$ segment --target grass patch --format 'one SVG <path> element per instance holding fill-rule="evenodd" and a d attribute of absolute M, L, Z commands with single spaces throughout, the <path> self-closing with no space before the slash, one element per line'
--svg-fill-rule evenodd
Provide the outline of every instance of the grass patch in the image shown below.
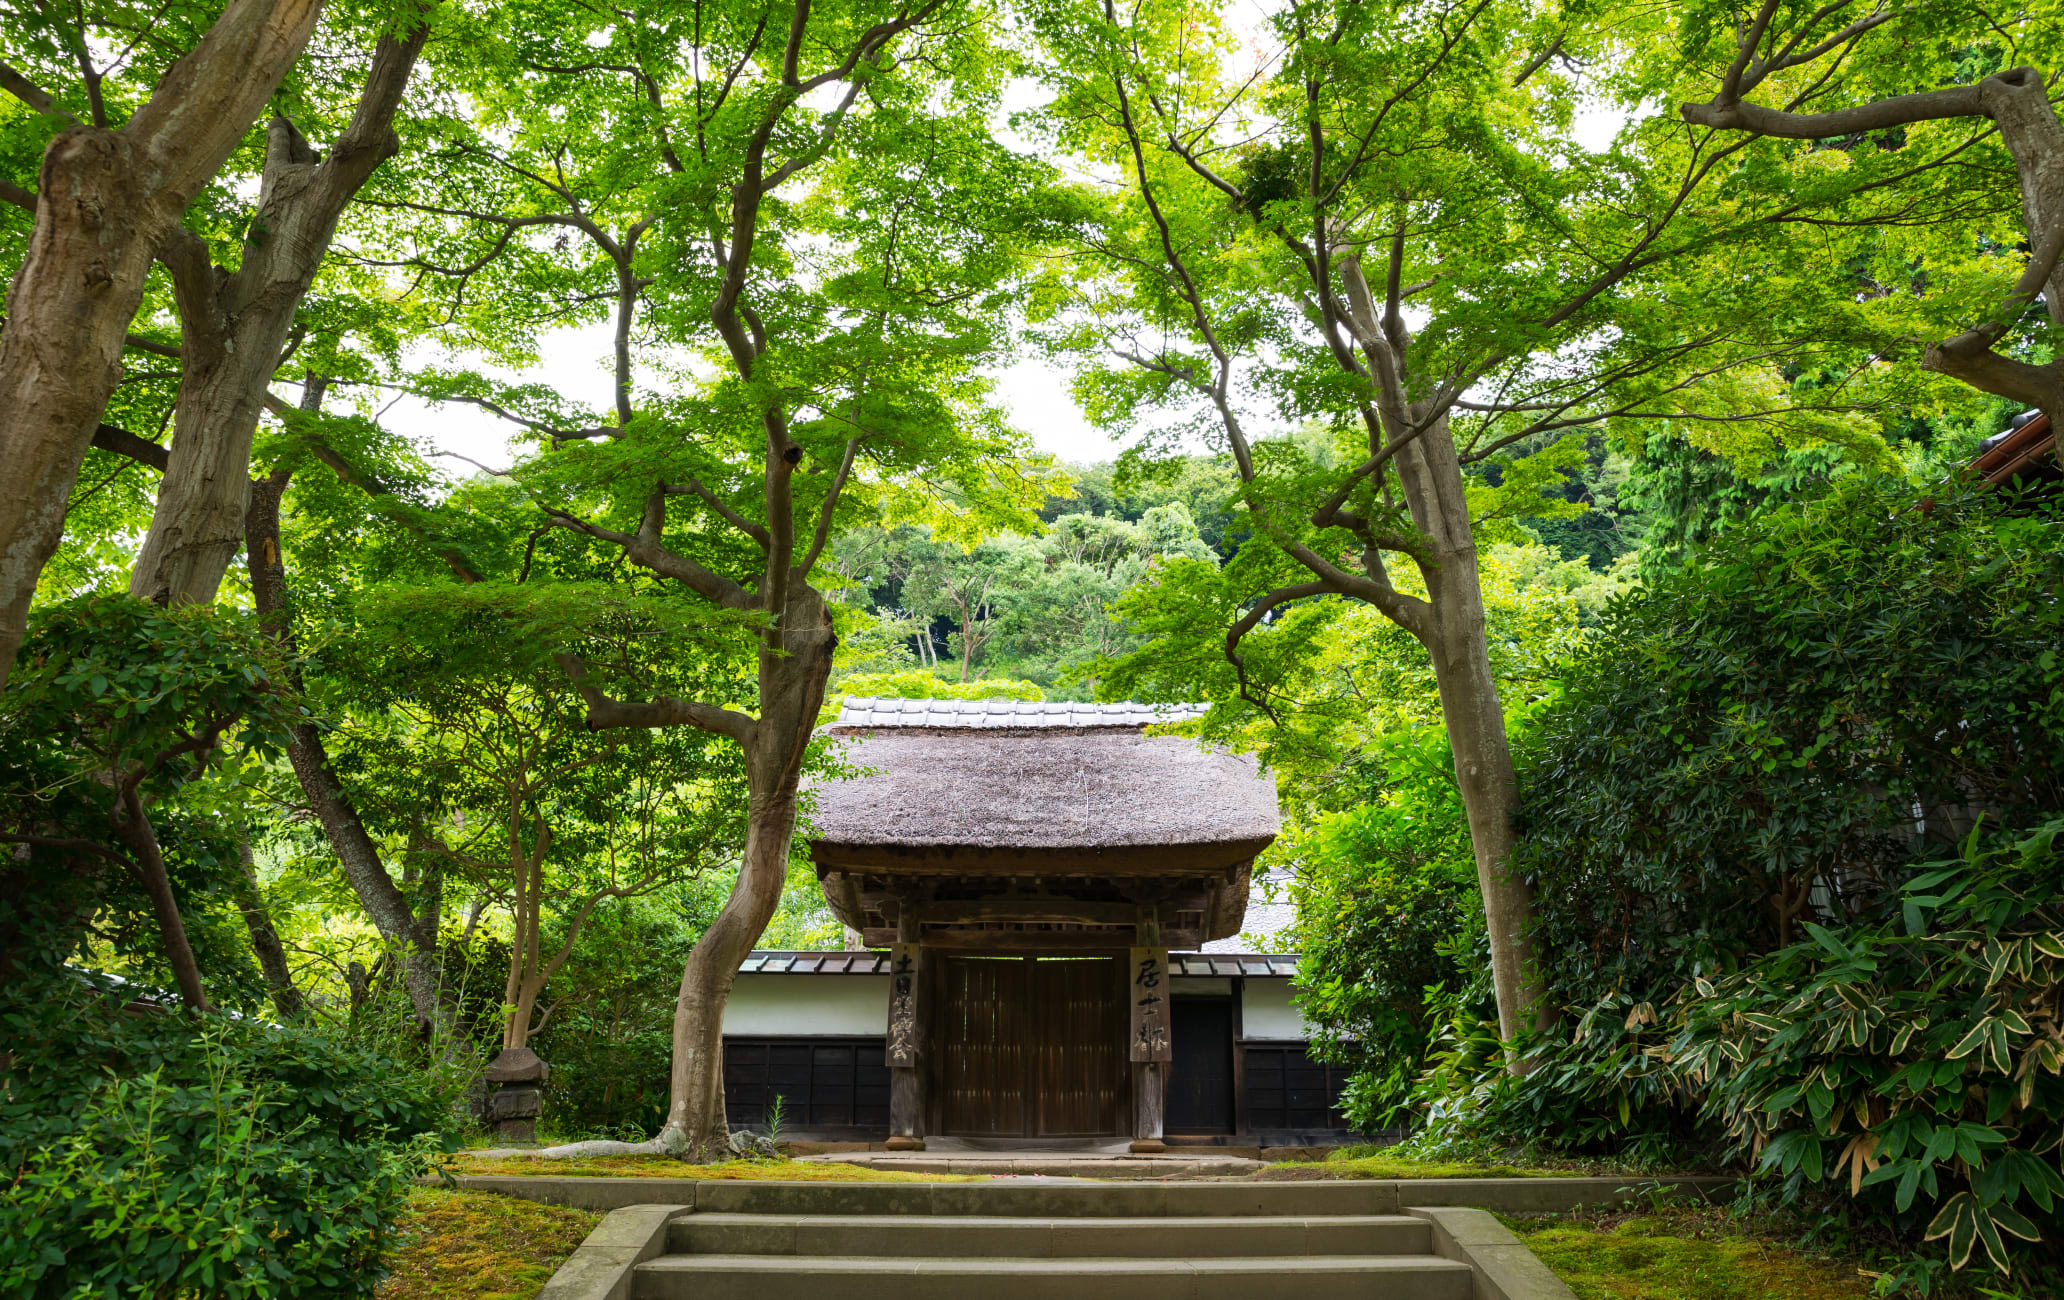
<path fill-rule="evenodd" d="M 1261 1175 L 1268 1180 L 1333 1179 L 1375 1179 L 1386 1180 L 1603 1176 L 1632 1178 L 1670 1176 L 1674 1171 L 1623 1161 L 1573 1159 L 1560 1154 L 1493 1146 L 1487 1143 L 1443 1144 L 1430 1150 L 1419 1150 L 1413 1141 L 1398 1144 L 1345 1146 L 1329 1151 L 1322 1162 L 1285 1162 L 1272 1165 Z"/>
<path fill-rule="evenodd" d="M 1499 1216 L 1581 1300 L 1828 1300 L 1862 1300 L 1872 1294 L 1870 1281 L 1859 1273 L 1857 1263 L 1747 1233 L 1710 1208 L 1586 1219 L 1569 1216 Z"/>
<path fill-rule="evenodd" d="M 1570 1171 L 1520 1167 L 1511 1165 L 1470 1162 L 1417 1160 L 1401 1157 L 1372 1155 L 1345 1159 L 1329 1158 L 1322 1162 L 1284 1162 L 1271 1165 L 1262 1177 L 1269 1181 L 1325 1180 L 1389 1180 L 1544 1177 L 1567 1175 Z"/>
<path fill-rule="evenodd" d="M 805 1162 L 785 1159 L 736 1160 L 713 1164 L 693 1164 L 662 1156 L 642 1155 L 546 1158 L 531 1155 L 488 1157 L 459 1154 L 449 1167 L 454 1174 L 469 1175 L 568 1177 L 672 1178 L 820 1182 L 975 1182 L 977 1176 L 893 1171 L 827 1162 Z"/>
<path fill-rule="evenodd" d="M 1265 1180 L 1386 1180 L 1545 1177 L 1587 1173 L 1591 1170 L 1574 1166 L 1554 1166 L 1529 1162 L 1524 1164 L 1472 1156 L 1424 1157 L 1399 1146 L 1346 1146 L 1328 1152 L 1323 1161 L 1294 1161 L 1274 1163 L 1262 1174 Z"/>
<path fill-rule="evenodd" d="M 377 1290 L 378 1300 L 530 1300 L 601 1219 L 598 1213 L 541 1204 L 488 1193 L 422 1188 L 413 1191 L 398 1225 L 399 1247 L 389 1258 L 390 1274 Z"/>

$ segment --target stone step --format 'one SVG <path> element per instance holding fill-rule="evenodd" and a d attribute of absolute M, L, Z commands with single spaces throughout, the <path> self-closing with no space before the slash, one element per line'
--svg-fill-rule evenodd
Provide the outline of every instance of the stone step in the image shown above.
<path fill-rule="evenodd" d="M 1431 1251 L 1430 1226 L 1422 1219 L 1400 1216 L 1069 1218 L 695 1213 L 677 1219 L 669 1227 L 668 1250 L 680 1254 L 930 1258 L 1161 1258 L 1423 1255 Z"/>
<path fill-rule="evenodd" d="M 1200 1259 L 1081 1258 L 901 1259 L 876 1256 L 825 1258 L 778 1255 L 667 1255 L 636 1266 L 632 1300 L 779 1300 L 846 1295 L 914 1300 L 1086 1300 L 1123 1296 L 1127 1300 L 1418 1300 L 1471 1300 L 1472 1270 L 1460 1262 L 1420 1255 Z"/>
<path fill-rule="evenodd" d="M 1225 1178 L 1250 1176 L 1268 1167 L 1263 1161 L 1241 1157 L 1199 1154 L 1149 1156 L 1105 1156 L 1017 1154 L 1007 1158 L 991 1154 L 942 1153 L 938 1155 L 872 1152 L 808 1157 L 809 1162 L 846 1164 L 891 1171 L 989 1176 L 1006 1175 L 1115 1180 L 1155 1180 L 1171 1178 Z"/>

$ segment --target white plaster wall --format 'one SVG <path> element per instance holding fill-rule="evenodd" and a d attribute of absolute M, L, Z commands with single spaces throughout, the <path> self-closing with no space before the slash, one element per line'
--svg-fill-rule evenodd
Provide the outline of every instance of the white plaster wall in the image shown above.
<path fill-rule="evenodd" d="M 744 1036 L 812 1036 L 883 1035 L 886 1029 L 890 981 L 889 975 L 807 975 L 747 972 L 739 974 L 724 1012 L 723 1033 Z"/>
<path fill-rule="evenodd" d="M 1304 1040 L 1310 1038 L 1310 1030 L 1295 1003 L 1290 978 L 1250 978 L 1243 982 L 1242 1029 L 1245 1038 L 1268 1040 Z"/>

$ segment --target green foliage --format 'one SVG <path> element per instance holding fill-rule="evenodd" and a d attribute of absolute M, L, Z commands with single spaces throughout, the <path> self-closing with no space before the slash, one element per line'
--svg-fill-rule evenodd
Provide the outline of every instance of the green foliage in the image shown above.
<path fill-rule="evenodd" d="M 1672 1008 L 1679 1029 L 1666 1057 L 1672 1072 L 1703 1091 L 1703 1113 L 1720 1121 L 1738 1153 L 1785 1179 L 1790 1191 L 1852 1197 L 1942 1245 L 1953 1268 L 1979 1254 L 2002 1273 L 2014 1266 L 2015 1242 L 2054 1241 L 2064 1222 L 2064 1181 L 2054 1165 L 2064 1134 L 2064 879 L 2064 821 L 2057 820 L 2010 844 L 1974 833 L 1957 859 L 1928 865 L 1860 924 L 1807 927 L 1808 937 L 1733 972 L 1695 980 Z"/>
<path fill-rule="evenodd" d="M 1223 568 L 1180 555 L 1155 569 L 1115 606 L 1139 637 L 1139 647 L 1096 666 L 1105 698 L 1212 702 L 1202 734 L 1258 752 L 1278 774 L 1283 799 L 1297 806 L 1341 808 L 1366 787 L 1356 778 L 1357 764 L 1395 737 L 1441 721 L 1434 670 L 1423 648 L 1408 632 L 1365 605 L 1325 595 L 1284 604 L 1239 642 L 1237 664 L 1226 655 L 1226 628 L 1240 617 L 1252 590 L 1290 580 L 1281 555 L 1259 545 L 1245 547 Z M 1480 559 L 1491 665 L 1509 714 L 1522 717 L 1548 695 L 1556 658 L 1576 644 L 1583 608 L 1605 600 L 1613 581 L 1539 545 L 1490 547 Z"/>
<path fill-rule="evenodd" d="M 855 593 L 864 593 L 879 628 L 908 636 L 920 663 L 934 674 L 893 674 L 906 685 L 881 693 L 920 698 L 940 689 L 918 679 L 927 675 L 958 678 L 957 685 L 981 690 L 985 678 L 1021 679 L 1026 685 L 954 698 L 1064 698 L 1094 690 L 1102 662 L 1141 643 L 1114 605 L 1134 584 L 1174 562 L 1216 563 L 1185 503 L 1175 500 L 1141 510 L 1136 523 L 1111 514 L 1070 513 L 1057 515 L 1034 537 L 1008 531 L 966 548 L 916 527 L 856 532 L 843 545 L 841 564 Z M 1040 694 L 1018 694 L 1028 686 Z"/>
<path fill-rule="evenodd" d="M 88 596 L 36 607 L 29 636 L 0 710 L 0 836 L 25 846 L 0 860 L 0 952 L 22 944 L 61 958 L 90 942 L 149 981 L 168 984 L 152 905 L 133 875 L 130 843 L 116 831 L 118 822 L 144 808 L 203 970 L 229 1005 L 253 1006 L 260 994 L 233 899 L 241 828 L 256 767 L 279 759 L 288 727 L 303 717 L 278 648 L 247 616 L 225 609 L 187 607 L 168 610 L 124 595 Z"/>
<path fill-rule="evenodd" d="M 1551 976 L 1565 1000 L 1586 1006 L 1613 990 L 1639 1004 L 1658 985 L 1790 942 L 1804 921 L 1856 913 L 1898 882 L 1927 845 L 1956 844 L 1978 814 L 2018 827 L 2064 805 L 2063 519 L 2055 506 L 2022 505 L 1993 492 L 1948 485 L 1926 492 L 1858 477 L 1813 503 L 1769 514 L 1732 532 L 1724 546 L 1612 604 L 1597 635 L 1563 667 L 1561 699 L 1534 720 L 1523 748 L 1523 836 L 1517 859 L 1537 882 L 1542 940 Z"/>
<path fill-rule="evenodd" d="M 598 913 L 580 935 L 574 953 L 550 984 L 550 1016 L 528 1044 L 552 1067 L 543 1122 L 551 1133 L 567 1139 L 605 1137 L 642 1142 L 662 1128 L 668 1103 L 672 1016 L 683 965 L 691 948 L 721 904 L 728 878 L 695 879 L 678 891 L 638 898 Z"/>
<path fill-rule="evenodd" d="M 1430 986 L 1482 988 L 1485 941 L 1471 845 L 1447 746 L 1437 729 L 1386 735 L 1360 762 L 1376 772 L 1344 805 L 1290 829 L 1272 854 L 1293 869 L 1290 896 L 1296 904 L 1299 1002 L 1325 1055 L 1357 1068 L 1346 1097 L 1346 1111 L 1358 1130 L 1371 1133 L 1395 1120 L 1419 1072 L 1436 1026 L 1426 997 Z"/>
<path fill-rule="evenodd" d="M 194 741 L 236 729 L 241 747 L 256 758 L 279 755 L 286 725 L 300 716 L 293 700 L 282 691 L 279 653 L 252 621 L 231 611 L 189 607 L 169 610 L 125 596 L 90 596 L 40 607 L 5 704 L 10 733 L 31 732 L 41 754 L 63 749 L 93 771 L 125 770 L 139 762 L 155 763 L 150 778 L 168 792 L 189 782 L 203 767 L 157 761 L 165 752 L 182 748 L 202 760 L 212 755 Z"/>
<path fill-rule="evenodd" d="M 1982 1257 L 2003 1268 L 2019 1259 L 2010 1240 L 2054 1235 L 2064 1042 L 2057 1037 L 2064 865 L 2054 845 L 2064 739 L 2064 600 L 2058 507 L 1952 483 L 1926 491 L 1855 475 L 1815 502 L 1767 513 L 1733 527 L 1722 544 L 1616 601 L 1524 738 L 1525 821 L 1518 857 L 1535 880 L 1541 948 L 1569 1014 L 1563 1026 L 1524 1043 L 1528 1073 L 1506 1073 L 1494 1027 L 1461 998 L 1441 1005 L 1448 1021 L 1415 1096 L 1438 1142 L 1488 1138 L 1682 1164 L 1739 1158 L 1781 1177 L 1791 1198 L 1945 1245 L 1919 1254 L 1894 1278 L 1925 1288 L 1936 1270 Z"/>
<path fill-rule="evenodd" d="M 1238 479 L 1229 456 L 1176 455 L 1158 459 L 1141 458 L 1128 452 L 1116 461 L 1066 467 L 1073 481 L 1070 496 L 1050 496 L 1040 513 L 1043 520 L 1051 524 L 1064 514 L 1101 515 L 1136 523 L 1156 506 L 1181 504 L 1195 522 L 1199 539 L 1222 557 L 1230 558 L 1247 531 L 1236 502 Z"/>
<path fill-rule="evenodd" d="M 928 671 L 908 670 L 897 672 L 862 673 L 846 676 L 837 683 L 836 694 L 827 697 L 826 712 L 835 715 L 837 705 L 846 696 L 904 699 L 1014 700 L 1038 701 L 1044 699 L 1044 693 L 1037 683 L 1011 678 L 986 678 L 964 683 L 952 681 Z"/>
<path fill-rule="evenodd" d="M 416 1178 L 448 1144 L 439 1136 L 446 1104 L 392 1062 L 337 1043 L 317 1032 L 214 1017 L 195 1019 L 159 1010 L 125 1011 L 121 998 L 84 985 L 68 971 L 13 983 L 0 1010 L 11 1057 L 0 1091 L 0 1167 L 11 1188 L 0 1212 L 0 1292 L 54 1300 L 109 1295 L 267 1297 L 372 1296 L 395 1217 Z"/>

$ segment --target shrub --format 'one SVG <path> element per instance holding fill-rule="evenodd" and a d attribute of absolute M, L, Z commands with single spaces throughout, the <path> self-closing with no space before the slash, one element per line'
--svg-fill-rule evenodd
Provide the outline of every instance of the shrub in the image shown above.
<path fill-rule="evenodd" d="M 1564 696 L 1534 720 L 1523 742 L 1523 814 L 1517 862 L 1537 883 L 1540 946 L 1558 995 L 1583 1008 L 1615 989 L 1636 1005 L 1701 969 L 1709 973 L 1797 940 L 1803 925 L 1851 918 L 1898 884 L 1915 860 L 1952 850 L 1982 812 L 1995 825 L 2027 827 L 2064 807 L 2064 514 L 2055 503 L 2036 510 L 1993 491 L 1952 485 L 1924 494 L 1901 485 L 1858 478 L 1816 502 L 1765 516 L 1728 534 L 1728 546 L 1610 604 L 1601 632 L 1563 669 Z"/>
<path fill-rule="evenodd" d="M 420 1080 L 379 1057 L 336 1043 L 319 1032 L 212 1015 L 122 1010 L 120 1001 L 61 975 L 14 987 L 0 1011 L 9 1051 L 0 1080 L 0 1173 L 10 1184 L 0 1221 L 0 1294 L 55 1298 L 111 1295 L 245 1297 L 370 1296 L 402 1198 L 444 1143 L 438 1132 L 446 1107 Z"/>
<path fill-rule="evenodd" d="M 1928 493 L 1857 479 L 1816 502 L 1764 516 L 1729 533 L 1729 546 L 1614 602 L 1596 638 L 1565 668 L 1563 697 L 1535 718 L 1522 742 L 1524 816 L 1518 860 L 1537 885 L 1538 938 L 1565 1015 L 1561 1027 L 1519 1045 L 1531 1071 L 1514 1078 L 1470 1006 L 1453 1004 L 1413 1100 L 1438 1140 L 1527 1141 L 1691 1164 L 1736 1158 L 1781 1178 L 1785 1195 L 1835 1219 L 1887 1221 L 1918 1246 L 1900 1277 L 1924 1288 L 1934 1269 L 2018 1261 L 2013 1241 L 2056 1236 L 2064 1126 L 2064 864 L 2053 846 L 2064 783 L 2064 512 L 1955 484 Z"/>
<path fill-rule="evenodd" d="M 1666 1052 L 1670 1071 L 1704 1093 L 1703 1112 L 1723 1123 L 1739 1154 L 1786 1179 L 1788 1191 L 1853 1197 L 1943 1245 L 1954 1268 L 1980 1252 L 2004 1273 L 2011 1263 L 2009 1240 L 2052 1240 L 2064 1222 L 2064 1179 L 2053 1166 L 2064 1135 L 2064 849 L 2064 821 L 2055 821 L 2013 844 L 1986 849 L 1974 835 L 1963 856 L 1909 879 L 1876 921 L 1840 930 L 1809 924 L 1809 939 L 1762 957 L 1737 973 L 1696 981 L 1677 999 L 1678 1034 Z"/>
<path fill-rule="evenodd" d="M 1323 1056 L 1355 1067 L 1343 1104 L 1360 1131 L 1373 1132 L 1393 1121 L 1419 1070 L 1434 1024 L 1425 1002 L 1429 985 L 1487 993 L 1485 934 L 1470 842 L 1448 747 L 1437 729 L 1386 737 L 1364 761 L 1368 787 L 1353 806 L 1320 813 L 1287 836 L 1281 853 L 1293 866 L 1291 892 L 1298 908 L 1299 1000 L 1315 1027 L 1314 1040 Z"/>

